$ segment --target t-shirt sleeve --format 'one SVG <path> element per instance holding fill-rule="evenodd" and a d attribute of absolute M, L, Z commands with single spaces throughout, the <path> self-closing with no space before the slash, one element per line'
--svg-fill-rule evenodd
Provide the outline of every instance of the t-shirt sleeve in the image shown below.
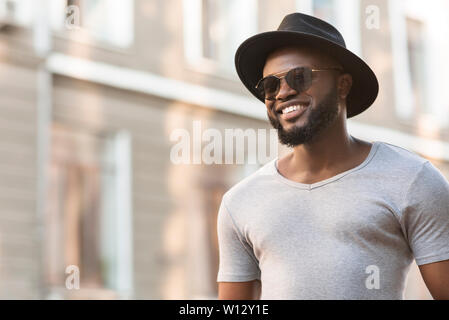
<path fill-rule="evenodd" d="M 404 197 L 403 209 L 401 221 L 402 227 L 416 261 L 417 265 L 422 265 L 449 259 L 449 183 L 443 175 L 431 162 L 427 161 L 421 167 L 408 189 Z"/>
<path fill-rule="evenodd" d="M 256 257 L 254 255 L 252 247 L 248 242 L 244 240 L 237 228 L 233 219 L 226 207 L 224 199 L 223 199 L 218 213 L 217 224 L 217 228 L 219 248 L 219 268 L 217 278 L 217 282 L 241 282 L 250 281 L 256 279 L 260 279 L 260 271 Z"/>

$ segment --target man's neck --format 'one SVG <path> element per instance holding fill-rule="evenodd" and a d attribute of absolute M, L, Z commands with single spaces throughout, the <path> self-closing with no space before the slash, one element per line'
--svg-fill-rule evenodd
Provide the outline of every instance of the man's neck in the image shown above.
<path fill-rule="evenodd" d="M 326 135 L 321 138 L 315 139 L 312 143 L 300 145 L 294 148 L 292 153 L 279 160 L 278 164 L 278 168 L 281 174 L 287 178 L 294 181 L 310 184 L 327 179 L 339 173 L 350 169 L 362 163 L 368 155 L 371 148 L 371 144 L 367 142 L 354 138 L 344 131 L 344 134 L 336 135 Z"/>

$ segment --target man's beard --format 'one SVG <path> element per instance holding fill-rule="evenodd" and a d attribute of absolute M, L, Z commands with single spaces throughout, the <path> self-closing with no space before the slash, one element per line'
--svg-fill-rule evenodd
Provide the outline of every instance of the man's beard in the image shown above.
<path fill-rule="evenodd" d="M 279 120 L 279 116 L 273 118 L 268 112 L 268 117 L 273 128 L 277 129 L 280 143 L 290 147 L 294 147 L 303 144 L 308 144 L 333 122 L 338 117 L 338 94 L 337 89 L 335 86 L 324 98 L 322 102 L 318 104 L 315 108 L 307 107 L 311 108 L 309 114 L 307 121 L 302 127 L 295 126 L 289 130 L 285 130 Z"/>

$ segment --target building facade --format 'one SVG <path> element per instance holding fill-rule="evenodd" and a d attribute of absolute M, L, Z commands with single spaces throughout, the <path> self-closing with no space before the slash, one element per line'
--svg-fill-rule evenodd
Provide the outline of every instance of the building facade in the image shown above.
<path fill-rule="evenodd" d="M 281 1 L 143 0 L 112 2 L 105 0 L 1 0 L 0 5 L 0 249 L 0 298 L 27 299 L 67 298 L 174 299 L 217 298 L 216 275 L 218 264 L 218 249 L 216 235 L 216 216 L 223 192 L 273 157 L 270 136 L 257 144 L 267 146 L 262 157 L 246 143 L 246 160 L 257 155 L 258 163 L 228 164 L 208 163 L 203 156 L 212 132 L 215 149 L 233 159 L 239 151 L 237 143 L 225 147 L 226 130 L 242 131 L 247 137 L 255 130 L 270 130 L 263 105 L 250 96 L 238 80 L 233 64 L 235 49 L 247 37 L 258 32 L 276 29 L 285 14 L 296 11 L 314 14 L 334 24 L 341 30 L 349 48 L 361 56 L 376 71 L 380 84 L 379 98 L 371 108 L 348 123 L 350 134 L 371 141 L 379 140 L 402 146 L 427 158 L 449 178 L 449 94 L 444 87 L 449 66 L 444 58 L 448 47 L 438 39 L 448 30 L 448 5 L 445 1 L 433 0 L 431 10 L 421 10 L 419 1 L 374 0 L 285 0 Z M 415 267 L 411 272 L 406 298 L 429 298 Z M 183 133 L 187 134 L 189 148 L 182 163 L 174 161 L 173 147 L 180 139 Z"/>

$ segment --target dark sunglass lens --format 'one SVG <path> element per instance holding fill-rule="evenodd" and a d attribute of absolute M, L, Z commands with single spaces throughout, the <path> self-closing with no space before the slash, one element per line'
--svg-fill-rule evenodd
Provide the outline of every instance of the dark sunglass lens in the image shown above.
<path fill-rule="evenodd" d="M 296 68 L 289 71 L 289 72 L 286 76 L 286 80 L 290 87 L 299 93 L 303 91 L 304 91 L 304 68 Z"/>
<path fill-rule="evenodd" d="M 299 93 L 305 91 L 310 88 L 311 82 L 311 73 L 312 75 L 311 69 L 302 67 L 301 67 L 291 70 L 286 76 L 286 80 L 290 87 Z"/>
<path fill-rule="evenodd" d="M 273 76 L 271 76 L 264 79 L 263 83 L 263 87 L 266 100 L 267 99 L 269 99 L 273 98 L 274 95 L 276 95 L 279 87 L 279 79 Z"/>

